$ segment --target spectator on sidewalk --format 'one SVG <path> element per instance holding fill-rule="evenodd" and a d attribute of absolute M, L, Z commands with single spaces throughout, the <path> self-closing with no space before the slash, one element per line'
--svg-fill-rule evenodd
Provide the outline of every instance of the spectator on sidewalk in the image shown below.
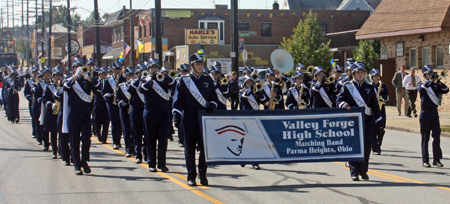
<path fill-rule="evenodd" d="M 409 107 L 408 100 L 408 96 L 407 96 L 405 88 L 402 83 L 404 78 L 409 74 L 407 73 L 406 72 L 406 66 L 404 65 L 402 65 L 400 71 L 395 73 L 394 78 L 393 76 L 392 83 L 393 85 L 396 89 L 396 101 L 398 113 L 399 117 L 401 115 L 401 111 L 402 99 L 403 98 L 405 102 L 405 106 L 404 111 L 406 116 Z"/>
<path fill-rule="evenodd" d="M 232 110 L 237 110 L 239 102 L 239 79 L 237 78 L 237 74 L 234 70 L 231 74 L 231 78 L 229 83 L 230 91 L 231 95 L 230 93 L 231 106 Z"/>
<path fill-rule="evenodd" d="M 407 96 L 409 100 L 409 107 L 407 112 L 405 113 L 407 117 L 411 117 L 411 114 L 414 114 L 414 117 L 417 117 L 417 112 L 415 102 L 417 98 L 417 86 L 420 81 L 420 77 L 416 75 L 415 76 L 416 68 L 412 67 L 414 68 L 409 69 L 411 70 L 411 74 L 406 76 L 403 80 L 402 84 L 405 87 Z"/>

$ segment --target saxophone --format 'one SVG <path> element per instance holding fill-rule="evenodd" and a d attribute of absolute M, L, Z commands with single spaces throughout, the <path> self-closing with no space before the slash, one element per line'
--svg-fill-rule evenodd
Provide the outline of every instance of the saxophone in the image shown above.
<path fill-rule="evenodd" d="M 380 110 L 382 109 L 382 105 L 383 105 L 385 101 L 381 96 L 382 85 L 381 80 L 379 86 L 377 89 L 377 95 L 378 103 Z"/>
<path fill-rule="evenodd" d="M 300 85 L 301 87 L 299 92 L 298 101 L 297 107 L 300 109 L 305 109 L 306 105 L 306 104 L 302 98 L 304 88 L 303 85 Z"/>
<path fill-rule="evenodd" d="M 55 100 L 55 104 L 56 106 L 54 110 L 53 109 L 53 114 L 56 115 L 58 115 L 60 111 L 60 105 L 61 105 L 60 101 Z M 58 90 L 61 86 L 61 81 L 57 81 L 57 83 L 56 81 L 57 85 L 56 89 Z"/>
<path fill-rule="evenodd" d="M 272 85 L 270 93 L 271 93 L 269 97 L 269 108 L 270 110 L 274 110 L 277 104 L 278 104 L 278 100 L 272 96 L 272 93 L 274 93 L 275 82 L 272 82 Z"/>
<path fill-rule="evenodd" d="M 120 87 L 118 86 L 120 75 L 117 75 L 115 82 L 116 82 L 115 89 L 113 95 L 113 100 L 112 104 L 115 105 L 117 105 L 116 101 L 117 95 L 117 89 Z"/>

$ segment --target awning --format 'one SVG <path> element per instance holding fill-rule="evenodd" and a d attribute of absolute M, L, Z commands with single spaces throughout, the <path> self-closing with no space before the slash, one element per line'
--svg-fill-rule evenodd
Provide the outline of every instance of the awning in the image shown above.
<path fill-rule="evenodd" d="M 105 54 L 103 57 L 104 60 L 109 60 L 119 58 L 121 53 L 123 50 L 123 48 L 117 48 L 113 49 Z"/>

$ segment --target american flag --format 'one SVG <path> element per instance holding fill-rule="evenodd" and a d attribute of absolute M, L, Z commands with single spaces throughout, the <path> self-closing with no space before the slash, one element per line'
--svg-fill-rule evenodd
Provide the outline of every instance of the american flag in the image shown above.
<path fill-rule="evenodd" d="M 131 50 L 131 47 L 126 43 L 124 43 L 123 52 L 124 53 L 123 58 L 125 59 L 128 54 Z"/>

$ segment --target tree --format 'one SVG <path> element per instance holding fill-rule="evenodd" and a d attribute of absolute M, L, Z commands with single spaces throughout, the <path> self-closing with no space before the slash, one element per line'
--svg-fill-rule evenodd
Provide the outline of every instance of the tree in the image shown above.
<path fill-rule="evenodd" d="M 95 12 L 93 12 L 95 11 L 91 12 L 91 14 L 84 20 L 82 22 L 83 25 L 88 27 L 95 26 Z M 100 18 L 99 21 L 99 23 L 102 23 L 103 22 L 102 18 Z M 103 16 L 105 16 L 104 14 Z"/>
<path fill-rule="evenodd" d="M 307 66 L 323 66 L 325 69 L 330 66 L 330 62 L 332 58 L 333 54 L 330 50 L 330 41 L 325 43 L 325 38 L 322 33 L 322 30 L 320 26 L 317 18 L 317 14 L 311 11 L 307 14 L 303 14 L 304 18 L 305 19 L 301 19 L 296 28 L 293 29 L 293 35 L 289 38 L 283 38 L 283 42 L 281 42 L 283 49 L 287 50 L 291 54 L 293 58 L 295 63 L 301 63 Z M 295 71 L 294 68 L 288 75 Z"/>
<path fill-rule="evenodd" d="M 359 41 L 359 44 L 353 54 L 354 55 L 354 59 L 357 61 L 363 62 L 365 65 L 367 73 L 368 72 L 372 69 L 373 69 L 375 64 L 375 60 L 379 58 L 380 43 L 379 40 L 363 40 Z"/>
<path fill-rule="evenodd" d="M 60 24 L 65 27 L 68 27 L 67 18 L 67 16 L 68 10 L 66 6 L 53 6 L 52 9 L 52 24 Z M 78 14 L 72 14 L 71 12 L 71 24 L 70 26 L 71 30 L 75 30 L 79 27 L 77 26 L 82 23 L 81 16 Z M 43 13 L 45 16 L 49 16 L 49 12 L 47 11 Z M 45 22 L 45 27 L 47 27 L 49 26 L 48 22 Z M 72 27 L 73 24 L 73 29 Z"/>

